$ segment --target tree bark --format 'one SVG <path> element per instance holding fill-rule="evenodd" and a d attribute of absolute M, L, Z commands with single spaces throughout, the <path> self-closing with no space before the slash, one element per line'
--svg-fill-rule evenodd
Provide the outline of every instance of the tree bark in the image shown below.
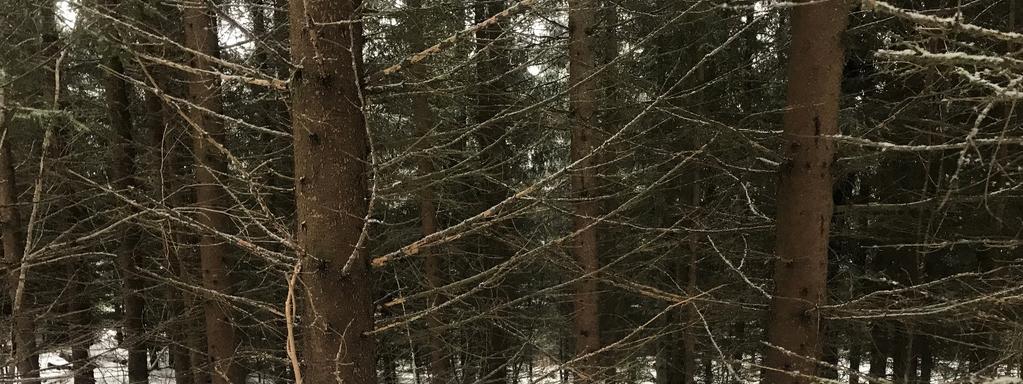
<path fill-rule="evenodd" d="M 786 161 L 781 167 L 777 194 L 776 257 L 774 272 L 775 292 L 772 300 L 767 332 L 768 343 L 785 350 L 769 347 L 765 357 L 764 383 L 769 384 L 805 384 L 813 381 L 804 375 L 815 376 L 817 371 L 815 362 L 821 355 L 820 316 L 815 307 L 826 303 L 827 249 L 832 212 L 832 185 L 831 166 L 834 154 L 834 143 L 823 136 L 838 134 L 838 117 L 841 79 L 844 60 L 842 37 L 848 18 L 848 10 L 842 0 L 802 4 L 791 10 L 791 42 L 788 68 L 787 105 L 783 120 L 783 129 Z"/>
<path fill-rule="evenodd" d="M 849 368 L 850 372 L 849 377 L 849 384 L 859 384 L 859 375 L 857 374 L 860 370 L 862 355 L 860 344 L 855 341 L 852 341 L 849 349 L 848 356 Z"/>
<path fill-rule="evenodd" d="M 5 90 L 0 85 L 0 126 L 2 141 L 2 148 L 0 148 L 0 233 L 2 237 L 4 256 L 8 274 L 7 278 L 10 300 L 14 304 L 12 308 L 13 339 L 17 379 L 30 382 L 39 378 L 39 363 L 35 336 L 35 321 L 29 307 L 24 303 L 19 303 L 17 291 L 22 278 L 22 270 L 24 251 L 24 239 L 22 222 L 17 207 L 17 191 L 13 157 L 11 153 L 11 138 L 8 122 Z"/>
<path fill-rule="evenodd" d="M 210 141 L 214 141 L 223 145 L 225 137 L 222 123 L 219 118 L 196 107 L 201 107 L 214 113 L 220 114 L 223 110 L 219 79 L 216 75 L 188 73 L 187 100 L 195 105 L 189 108 L 188 115 L 193 133 L 193 152 L 196 162 L 195 166 L 197 221 L 215 231 L 224 232 L 229 231 L 230 223 L 225 211 L 228 202 L 221 177 L 226 177 L 227 165 L 224 156 Z M 237 364 L 233 359 L 236 353 L 237 341 L 231 317 L 230 305 L 217 296 L 205 295 L 203 299 L 208 356 L 213 384 L 224 384 L 244 382 Z M 191 67 L 206 71 L 213 69 L 210 58 L 218 57 L 217 20 L 213 10 L 206 6 L 190 6 L 183 9 L 183 18 L 185 46 L 197 52 L 188 58 Z M 232 284 L 226 264 L 228 245 L 212 233 L 202 233 L 199 240 L 199 250 L 202 284 L 204 288 L 217 293 L 229 293 Z"/>
<path fill-rule="evenodd" d="M 872 348 L 870 357 L 869 376 L 875 379 L 886 379 L 887 373 L 887 349 L 884 345 L 888 342 L 884 339 L 879 325 L 873 325 L 871 331 Z"/>
<path fill-rule="evenodd" d="M 454 378 L 445 343 L 445 336 L 439 331 L 445 326 L 441 312 L 436 309 L 428 318 L 429 366 L 432 384 L 450 384 Z M 422 236 L 429 236 L 439 230 L 435 192 L 428 179 L 434 172 L 433 160 L 428 152 L 424 152 L 417 160 L 418 175 L 425 180 L 426 185 L 419 190 L 419 204 Z M 415 132 L 420 141 L 419 151 L 429 147 L 434 143 L 430 138 L 436 119 L 426 92 L 414 92 L 412 98 L 412 117 L 415 127 Z M 435 289 L 444 285 L 443 261 L 435 249 L 427 247 L 423 251 L 426 289 L 433 291 L 430 301 L 432 306 L 442 305 L 446 297 Z M 426 48 L 422 32 L 425 28 L 422 14 L 418 13 L 423 10 L 422 0 L 407 0 L 407 6 L 414 16 L 407 21 L 417 26 L 407 37 L 412 51 L 418 52 Z M 422 66 L 417 65 L 409 68 L 410 77 L 416 80 L 422 80 L 426 74 Z"/>
<path fill-rule="evenodd" d="M 513 101 L 509 96 L 511 64 L 508 48 L 500 39 L 506 28 L 505 21 L 499 21 L 475 32 L 475 42 L 481 53 L 475 69 L 479 84 L 476 88 L 476 122 L 481 125 L 476 132 L 476 139 L 482 149 L 480 156 L 481 168 L 489 172 L 488 176 L 479 178 L 477 188 L 480 192 L 479 201 L 486 210 L 505 199 L 510 193 L 505 185 L 494 180 L 508 181 L 510 176 L 508 160 L 514 155 L 505 138 L 509 128 L 507 123 L 490 121 L 500 115 Z M 512 335 L 495 321 L 486 326 L 483 347 L 480 380 L 483 384 L 503 384 L 512 383 L 510 365 Z M 492 268 L 513 255 L 515 251 L 495 238 L 508 229 L 504 225 L 494 225 L 485 238 L 480 240 L 480 251 L 484 258 L 484 267 Z M 475 0 L 473 4 L 475 20 L 479 23 L 504 10 L 509 2 L 505 0 Z M 514 288 L 505 283 L 487 290 L 484 294 L 489 303 L 496 306 L 509 300 Z"/>
<path fill-rule="evenodd" d="M 143 339 L 145 335 L 143 316 L 144 312 L 143 283 L 139 274 L 139 259 L 136 253 L 136 246 L 139 241 L 138 231 L 130 229 L 125 231 L 118 249 L 117 262 L 122 281 L 122 330 L 128 355 L 127 366 L 129 384 L 148 383 L 147 350 Z M 136 155 L 133 132 L 128 85 L 123 79 L 126 73 L 116 50 L 105 59 L 108 71 L 105 76 L 105 90 L 109 120 L 114 136 L 112 146 L 111 167 L 112 183 L 117 189 L 128 192 L 137 185 L 135 172 Z M 105 5 L 110 12 L 114 12 L 119 2 L 115 0 L 106 0 Z"/>
<path fill-rule="evenodd" d="M 577 363 L 576 382 L 584 384 L 599 382 L 601 370 L 598 356 L 589 356 L 601 348 L 599 317 L 599 281 L 596 275 L 600 267 L 597 227 L 599 212 L 596 159 L 592 154 L 597 144 L 595 125 L 596 121 L 598 91 L 594 75 L 595 65 L 593 32 L 596 21 L 597 2 L 593 0 L 570 0 L 568 17 L 569 31 L 569 102 L 572 121 L 571 161 L 579 163 L 571 174 L 571 186 L 574 203 L 572 253 L 580 273 L 575 284 L 573 322 L 576 356 L 580 358 Z"/>
<path fill-rule="evenodd" d="M 375 341 L 365 333 L 373 329 L 372 279 L 363 242 L 363 231 L 369 207 L 368 174 L 369 146 L 362 106 L 362 24 L 342 22 L 360 19 L 361 0 L 290 0 L 290 34 L 292 62 L 301 68 L 295 76 L 292 86 L 292 112 L 298 233 L 305 303 L 301 373 L 307 383 L 375 384 L 377 379 Z"/>

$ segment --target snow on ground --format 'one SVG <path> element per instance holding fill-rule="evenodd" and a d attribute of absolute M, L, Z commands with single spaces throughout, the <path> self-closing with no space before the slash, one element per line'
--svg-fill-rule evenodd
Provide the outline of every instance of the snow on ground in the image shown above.
<path fill-rule="evenodd" d="M 94 375 L 97 384 L 121 384 L 127 382 L 127 374 L 126 367 L 123 363 L 127 358 L 127 350 L 117 347 L 114 330 L 108 329 L 101 334 L 98 341 L 90 347 L 90 355 L 95 366 Z M 44 379 L 43 384 L 72 384 L 73 372 L 68 369 L 69 363 L 56 352 L 47 352 L 40 356 L 41 375 Z M 150 384 L 174 384 L 173 370 L 169 368 L 167 353 L 161 353 L 158 359 L 160 369 L 150 371 Z"/>

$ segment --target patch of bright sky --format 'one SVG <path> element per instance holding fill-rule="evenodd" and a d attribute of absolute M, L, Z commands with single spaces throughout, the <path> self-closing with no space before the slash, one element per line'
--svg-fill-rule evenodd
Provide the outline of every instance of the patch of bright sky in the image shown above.
<path fill-rule="evenodd" d="M 60 0 L 56 2 L 57 12 L 57 25 L 61 30 L 66 31 L 73 29 L 77 21 L 78 11 L 78 5 L 68 0 Z"/>
<path fill-rule="evenodd" d="M 239 29 L 236 24 L 247 28 L 251 28 L 251 14 L 243 2 L 235 2 L 224 7 L 222 11 L 233 20 L 219 17 L 219 39 L 222 47 L 244 55 L 253 50 L 254 44 L 243 30 Z M 57 26 L 66 32 L 75 28 L 78 19 L 79 9 L 79 2 L 75 0 L 58 0 L 56 4 L 57 12 Z"/>
<path fill-rule="evenodd" d="M 243 2 L 233 2 L 225 5 L 221 9 L 222 15 L 218 19 L 218 32 L 220 44 L 223 49 L 232 51 L 244 57 L 254 49 L 255 44 L 249 37 L 245 30 L 240 29 L 239 26 L 250 30 L 252 21 L 250 11 Z"/>

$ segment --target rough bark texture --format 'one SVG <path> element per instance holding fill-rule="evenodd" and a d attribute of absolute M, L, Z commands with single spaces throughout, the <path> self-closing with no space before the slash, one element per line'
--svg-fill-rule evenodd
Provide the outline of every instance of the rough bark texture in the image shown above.
<path fill-rule="evenodd" d="M 573 321 L 576 357 L 587 356 L 578 362 L 576 383 L 592 383 L 599 381 L 600 367 L 598 356 L 588 356 L 600 348 L 599 301 L 599 286 L 596 274 L 600 267 L 596 219 L 599 215 L 598 189 L 596 175 L 596 156 L 590 156 L 597 144 L 595 129 L 598 93 L 594 76 L 594 59 L 593 34 L 596 20 L 597 2 L 593 0 L 569 0 L 569 99 L 572 122 L 571 161 L 582 160 L 571 175 L 571 184 L 574 201 L 573 229 L 576 233 L 572 245 L 571 252 L 580 270 L 579 280 L 575 283 Z"/>
<path fill-rule="evenodd" d="M 228 200 L 220 181 L 225 175 L 227 168 L 223 153 L 212 145 L 211 140 L 223 144 L 225 136 L 221 119 L 197 108 L 189 108 L 189 116 L 193 139 L 193 153 L 195 157 L 196 203 L 199 222 L 216 231 L 227 232 L 231 225 L 224 211 Z M 221 298 L 206 295 L 203 300 L 207 341 L 207 350 L 212 380 L 214 384 L 243 383 L 244 378 L 233 359 L 236 353 L 237 342 L 229 307 Z M 192 67 L 204 70 L 212 69 L 209 57 L 218 57 L 217 24 L 213 11 L 206 6 L 196 4 L 183 9 L 184 39 L 187 47 L 201 54 L 191 54 L 187 62 Z M 227 244 L 211 233 L 202 233 L 199 240 L 199 249 L 202 286 L 209 290 L 222 293 L 229 293 L 231 284 L 226 265 L 228 250 Z M 189 74 L 187 98 L 190 102 L 214 113 L 220 113 L 222 109 L 220 82 L 216 75 L 202 74 Z"/>
<path fill-rule="evenodd" d="M 362 24 L 342 22 L 359 19 L 360 0 L 291 0 L 290 5 L 290 34 L 292 61 L 301 68 L 292 82 L 293 130 L 298 231 L 302 265 L 301 282 L 304 289 L 305 307 L 301 367 L 304 380 L 309 383 L 375 384 L 376 380 L 375 340 L 365 333 L 373 328 L 372 279 L 366 253 L 360 240 L 368 208 L 368 139 L 361 107 Z"/>
<path fill-rule="evenodd" d="M 842 0 L 832 0 L 793 7 L 791 15 L 791 43 L 788 68 L 787 105 L 783 120 L 785 162 L 781 168 L 777 193 L 776 258 L 774 272 L 775 289 L 767 331 L 768 342 L 791 353 L 768 347 L 765 359 L 764 384 L 802 384 L 811 382 L 805 375 L 815 375 L 815 362 L 821 355 L 820 316 L 815 307 L 824 304 L 826 295 L 827 249 L 832 212 L 832 178 L 830 170 L 834 154 L 834 143 L 821 136 L 839 134 L 838 119 L 840 88 L 844 57 L 841 39 L 847 22 L 848 10 Z"/>
<path fill-rule="evenodd" d="M 24 254 L 24 242 L 21 217 L 17 209 L 17 194 L 14 162 L 11 152 L 11 138 L 5 113 L 6 103 L 4 89 L 0 88 L 0 135 L 3 139 L 0 151 L 0 225 L 7 276 L 8 289 L 11 301 L 15 304 L 12 315 L 15 363 L 19 378 L 23 380 L 33 380 L 39 377 L 39 366 L 35 336 L 35 322 L 29 308 L 23 303 L 18 304 L 16 291 L 21 277 L 21 267 Z"/>
<path fill-rule="evenodd" d="M 440 311 L 435 311 L 428 317 L 429 365 L 432 384 L 448 384 L 452 382 L 453 376 L 444 337 L 439 331 L 445 325 Z M 436 119 L 429 102 L 427 92 L 415 92 L 412 97 L 412 112 L 416 135 L 421 138 L 419 149 L 428 148 L 432 143 L 429 137 L 434 126 Z M 422 236 L 429 236 L 439 230 L 435 194 L 432 186 L 424 185 L 418 193 Z M 427 289 L 432 290 L 444 285 L 443 262 L 439 253 L 432 248 L 426 248 L 422 251 L 424 259 L 424 272 Z M 426 28 L 419 17 L 411 22 L 420 22 L 408 36 L 409 43 L 412 51 L 418 52 L 426 47 L 421 31 Z M 425 152 L 417 161 L 418 172 L 421 177 L 428 177 L 434 172 L 433 159 Z M 425 77 L 425 72 L 421 66 L 414 66 L 409 69 L 410 76 L 416 81 Z M 439 291 L 435 291 L 431 298 L 432 306 L 442 305 L 446 297 Z M 408 0 L 407 5 L 410 10 L 422 10 L 422 0 Z"/>

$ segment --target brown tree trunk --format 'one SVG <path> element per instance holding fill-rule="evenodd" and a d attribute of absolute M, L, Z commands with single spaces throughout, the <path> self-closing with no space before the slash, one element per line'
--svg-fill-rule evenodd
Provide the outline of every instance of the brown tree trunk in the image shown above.
<path fill-rule="evenodd" d="M 193 152 L 196 162 L 195 166 L 197 221 L 215 231 L 224 232 L 229 231 L 230 223 L 225 211 L 228 201 L 221 179 L 226 177 L 227 165 L 223 154 L 210 141 L 224 144 L 225 138 L 222 121 L 218 117 L 194 107 L 190 107 L 188 115 L 193 133 Z M 245 381 L 237 364 L 233 359 L 236 353 L 237 342 L 234 328 L 232 324 L 230 306 L 221 298 L 207 295 L 203 298 L 208 356 L 213 384 L 239 383 Z M 218 57 L 217 20 L 213 10 L 207 6 L 199 4 L 183 8 L 183 17 L 185 46 L 197 52 L 188 58 L 190 66 L 207 71 L 213 69 L 210 58 Z M 199 250 L 202 284 L 204 288 L 217 293 L 230 293 L 231 278 L 227 273 L 226 261 L 229 250 L 226 243 L 212 233 L 202 233 L 199 240 Z M 219 78 L 215 75 L 190 73 L 187 91 L 187 99 L 196 106 L 218 114 L 223 110 Z"/>
<path fill-rule="evenodd" d="M 886 379 L 887 374 L 888 342 L 885 337 L 882 326 L 878 325 L 871 325 L 871 336 L 872 347 L 870 356 L 869 377 L 876 379 Z"/>
<path fill-rule="evenodd" d="M 597 2 L 593 0 L 569 0 L 569 102 L 572 121 L 571 161 L 579 163 L 571 175 L 571 185 L 574 202 L 573 228 L 575 232 L 571 252 L 580 271 L 574 294 L 573 327 L 576 357 L 582 357 L 577 363 L 576 382 L 586 384 L 598 382 L 601 368 L 597 356 L 588 356 L 601 348 L 599 318 L 599 281 L 596 275 L 600 267 L 596 220 L 599 215 L 598 189 L 596 175 L 596 157 L 590 155 L 598 144 L 595 131 L 598 92 L 596 88 L 593 33 L 596 20 Z"/>
<path fill-rule="evenodd" d="M 428 318 L 429 366 L 432 384 L 450 384 L 454 378 L 443 335 L 440 331 L 445 325 L 440 311 L 434 311 Z M 426 92 L 414 92 L 412 98 L 412 118 L 414 122 L 416 134 L 420 139 L 420 150 L 431 147 L 432 141 L 429 137 L 436 120 Z M 419 190 L 419 204 L 422 236 L 429 236 L 439 230 L 434 188 L 427 184 Z M 440 255 L 432 248 L 426 248 L 422 251 L 424 259 L 424 272 L 427 289 L 434 290 L 444 285 L 443 262 Z M 426 48 L 421 31 L 426 28 L 420 13 L 411 13 L 420 17 L 411 17 L 409 21 L 416 24 L 420 29 L 409 34 L 408 38 L 411 49 L 416 52 Z M 430 175 L 434 172 L 433 160 L 428 153 L 422 153 L 417 162 L 419 176 L 426 178 L 428 184 Z M 410 75 L 414 80 L 422 80 L 426 74 L 422 66 L 414 66 L 408 70 Z M 441 292 L 434 291 L 430 301 L 433 307 L 444 303 L 445 297 Z M 422 11 L 422 0 L 408 0 L 407 5 L 411 12 Z"/>
<path fill-rule="evenodd" d="M 479 84 L 476 90 L 476 123 L 483 125 L 476 131 L 476 139 L 482 149 L 480 156 L 481 168 L 488 170 L 489 175 L 479 178 L 477 189 L 481 192 L 479 201 L 486 210 L 504 200 L 510 193 L 505 185 L 492 180 L 508 180 L 508 160 L 514 155 L 504 138 L 509 127 L 507 123 L 491 121 L 514 101 L 509 97 L 510 80 L 508 75 L 512 69 L 507 44 L 499 40 L 506 28 L 503 20 L 476 31 L 475 44 L 481 52 L 475 69 Z M 512 335 L 495 321 L 485 327 L 480 379 L 485 384 L 503 384 L 512 382 L 509 367 L 511 351 Z M 500 224 L 491 228 L 486 238 L 480 240 L 480 247 L 485 261 L 483 267 L 492 268 L 513 255 L 514 251 L 505 244 L 495 239 L 508 229 Z M 479 23 L 507 8 L 507 0 L 475 0 L 473 4 L 475 20 Z M 514 289 L 507 284 L 503 284 L 488 290 L 484 295 L 494 307 L 509 300 Z"/>
<path fill-rule="evenodd" d="M 179 207 L 184 205 L 180 192 L 173 192 L 168 196 L 165 191 L 176 191 L 180 186 L 177 180 L 181 175 L 174 171 L 181 168 L 182 157 L 178 153 L 181 149 L 174 131 L 170 128 L 178 126 L 176 116 L 164 102 L 160 96 L 152 93 L 147 93 L 144 101 L 146 114 L 145 125 L 152 149 L 156 147 L 148 161 L 154 181 L 152 187 L 156 200 L 165 202 L 169 207 Z M 202 348 L 202 344 L 194 345 L 188 344 L 192 334 L 200 332 L 188 309 L 194 307 L 192 295 L 172 285 L 166 285 L 163 293 L 167 303 L 169 315 L 178 319 L 169 326 L 168 332 L 171 337 L 169 348 L 176 384 L 202 384 L 206 381 L 197 382 L 190 351 L 191 348 Z M 175 277 L 184 282 L 192 280 L 183 273 L 181 257 L 182 247 L 192 243 L 184 239 L 171 224 L 167 223 L 163 227 L 160 235 L 163 246 L 164 266 Z M 155 67 L 148 69 L 165 93 L 173 93 L 172 89 L 167 88 L 165 74 Z M 164 169 L 164 164 L 170 164 L 169 169 Z"/>
<path fill-rule="evenodd" d="M 136 253 L 136 246 L 139 242 L 138 231 L 131 229 L 125 231 L 118 250 L 117 262 L 122 281 L 122 308 L 123 319 L 122 330 L 124 337 L 125 347 L 128 351 L 127 370 L 129 384 L 148 383 L 147 350 L 143 339 L 145 335 L 143 316 L 144 312 L 143 283 L 139 274 L 139 259 Z M 125 75 L 122 63 L 116 51 L 106 59 L 109 73 L 105 76 L 105 91 L 110 123 L 114 136 L 112 148 L 111 166 L 112 184 L 118 189 L 125 191 L 137 186 L 135 175 L 136 154 L 133 133 L 128 86 L 122 77 Z M 107 0 L 105 4 L 112 13 L 120 2 L 116 0 Z"/>
<path fill-rule="evenodd" d="M 86 290 L 87 282 L 93 281 L 93 277 L 90 272 L 87 259 L 82 261 L 65 263 L 65 274 L 68 278 L 68 289 L 72 294 L 67 305 L 67 313 L 69 317 L 68 333 L 71 337 L 72 342 L 71 349 L 71 357 L 68 361 L 73 369 L 73 384 L 95 384 L 94 368 L 89 355 L 89 347 L 95 342 L 93 335 L 90 297 Z"/>
<path fill-rule="evenodd" d="M 924 335 L 920 335 L 921 339 L 919 341 L 919 357 L 920 361 L 919 370 L 919 376 L 917 382 L 921 384 L 930 384 L 935 363 L 931 340 L 930 336 Z"/>
<path fill-rule="evenodd" d="M 0 116 L 0 127 L 3 139 L 0 151 L 0 219 L 4 256 L 8 273 L 8 287 L 11 301 L 16 304 L 12 308 L 14 344 L 17 377 L 23 380 L 33 380 L 38 378 L 39 364 L 35 336 L 35 322 L 28 306 L 17 299 L 17 291 L 21 277 L 21 269 L 24 252 L 24 242 L 21 218 L 17 208 L 17 195 L 13 156 L 11 152 L 11 137 L 8 128 L 4 90 L 0 87 Z"/>
<path fill-rule="evenodd" d="M 11 153 L 11 138 L 8 125 L 6 89 L 0 84 L 0 158 L 0 235 L 2 235 L 3 251 L 7 274 L 7 288 L 11 302 L 16 304 L 12 308 L 12 323 L 13 347 L 17 377 L 23 380 L 30 380 L 38 378 L 39 365 L 35 337 L 35 323 L 25 304 L 17 305 L 17 289 L 21 277 L 21 267 L 24 254 L 24 242 L 20 215 L 17 209 L 17 191 L 13 157 Z M 0 72 L 0 82 L 7 81 L 5 73 Z"/>
<path fill-rule="evenodd" d="M 374 339 L 364 333 L 373 329 L 372 281 L 363 242 L 363 231 L 368 210 L 368 140 L 362 108 L 362 24 L 342 22 L 359 19 L 360 0 L 290 0 L 290 34 L 292 62 L 302 67 L 292 83 L 295 180 L 299 245 L 304 252 L 300 255 L 305 302 L 301 372 L 307 383 L 375 384 L 377 377 Z"/>
<path fill-rule="evenodd" d="M 830 169 L 834 154 L 834 142 L 822 136 L 838 134 L 838 117 L 841 79 L 844 60 L 842 37 L 848 18 L 848 9 L 842 0 L 831 0 L 804 4 L 793 8 L 791 14 L 791 42 L 788 68 L 787 105 L 783 120 L 785 162 L 781 167 L 777 193 L 776 258 L 774 272 L 775 291 L 768 322 L 767 337 L 770 344 L 765 357 L 764 384 L 803 384 L 813 381 L 804 375 L 816 375 L 816 361 L 821 355 L 820 315 L 816 308 L 826 302 L 827 248 L 832 212 L 832 178 Z"/>
<path fill-rule="evenodd" d="M 852 341 L 848 353 L 849 371 L 850 371 L 848 384 L 859 384 L 859 375 L 857 374 L 860 370 L 862 355 L 859 343 Z"/>
<path fill-rule="evenodd" d="M 893 375 L 892 382 L 899 384 L 912 384 L 914 372 L 911 361 L 913 358 L 912 337 L 911 330 L 905 324 L 900 324 L 893 339 L 892 347 L 894 348 L 894 352 L 892 353 L 893 361 L 892 365 L 893 369 Z"/>

